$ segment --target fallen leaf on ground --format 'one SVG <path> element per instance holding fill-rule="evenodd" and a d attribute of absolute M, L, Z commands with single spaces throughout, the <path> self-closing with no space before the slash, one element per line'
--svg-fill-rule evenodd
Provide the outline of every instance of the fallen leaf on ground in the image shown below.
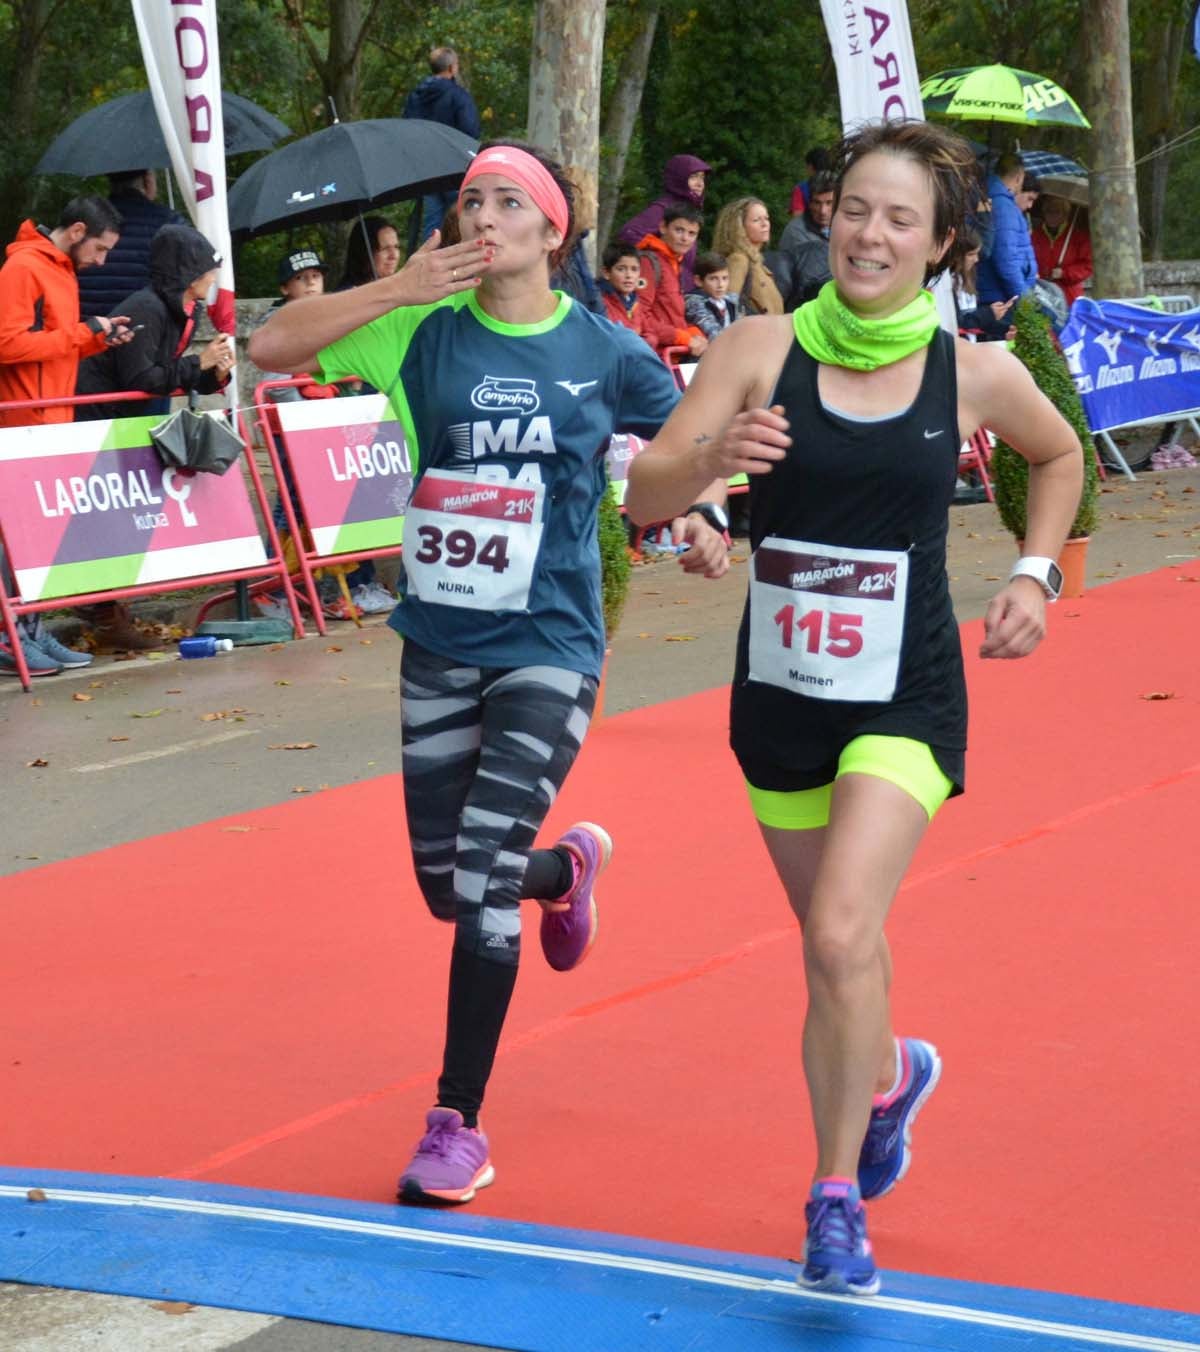
<path fill-rule="evenodd" d="M 291 681 L 284 679 L 278 680 L 273 683 L 279 687 L 286 687 L 291 685 L 293 683 Z"/>
<path fill-rule="evenodd" d="M 672 604 L 679 605 L 689 605 L 690 601 L 686 599 L 676 599 Z"/>
<path fill-rule="evenodd" d="M 47 1200 L 46 1192 L 38 1186 L 27 1190 L 26 1197 L 29 1202 L 43 1202 Z"/>
<path fill-rule="evenodd" d="M 115 743 L 126 742 L 130 740 L 129 736 L 121 735 L 113 735 L 108 738 L 110 743 Z"/>
<path fill-rule="evenodd" d="M 1153 691 L 1142 694 L 1142 699 L 1148 701 L 1163 701 L 1175 698 L 1174 692 Z"/>
<path fill-rule="evenodd" d="M 991 582 L 996 582 L 1002 579 L 997 575 L 984 575 L 983 580 Z"/>
<path fill-rule="evenodd" d="M 91 702 L 94 698 L 94 696 L 80 692 L 75 692 L 72 696 L 73 701 L 78 702 Z"/>
<path fill-rule="evenodd" d="M 171 689 L 167 689 L 164 693 L 171 694 L 182 694 L 183 692 L 181 688 L 173 688 Z"/>
<path fill-rule="evenodd" d="M 247 833 L 253 830 L 251 826 L 237 825 L 222 828 L 223 832 L 234 833 Z"/>
<path fill-rule="evenodd" d="M 189 1302 L 179 1301 L 152 1302 L 152 1307 L 164 1313 L 176 1316 L 183 1315 L 193 1310 L 195 1306 Z"/>
<path fill-rule="evenodd" d="M 316 749 L 319 745 L 314 742 L 295 742 L 283 744 L 269 744 L 267 750 L 288 750 L 290 751 Z"/>
<path fill-rule="evenodd" d="M 636 635 L 639 639 L 643 639 L 648 638 L 654 636 L 649 632 L 641 632 Z"/>
<path fill-rule="evenodd" d="M 311 788 L 304 786 L 293 786 L 291 790 L 292 794 L 306 794 L 312 792 Z"/>
<path fill-rule="evenodd" d="M 697 636 L 688 634 L 689 635 L 666 635 L 664 641 L 669 642 L 683 642 L 694 641 Z"/>
<path fill-rule="evenodd" d="M 329 645 L 324 649 L 325 653 L 339 653 L 343 651 L 342 647 L 337 645 Z"/>
<path fill-rule="evenodd" d="M 135 712 L 131 713 L 130 717 L 141 719 L 159 717 L 164 711 L 163 707 L 155 709 L 143 712 Z"/>
<path fill-rule="evenodd" d="M 348 683 L 350 677 L 343 675 L 337 677 L 338 682 L 343 683 Z"/>
<path fill-rule="evenodd" d="M 88 683 L 90 689 L 103 688 L 106 683 L 102 680 L 93 680 Z"/>
<path fill-rule="evenodd" d="M 49 762 L 45 759 L 40 757 L 26 763 L 27 768 L 43 768 L 48 766 Z"/>
<path fill-rule="evenodd" d="M 1173 532 L 1165 531 L 1160 532 L 1154 532 L 1156 538 L 1169 538 Z"/>
<path fill-rule="evenodd" d="M 272 652 L 282 651 L 285 645 L 280 643 L 276 643 L 274 644 L 268 645 L 267 651 Z"/>
<path fill-rule="evenodd" d="M 367 638 L 365 639 L 360 639 L 359 641 L 360 645 L 365 646 L 373 646 L 373 640 Z"/>

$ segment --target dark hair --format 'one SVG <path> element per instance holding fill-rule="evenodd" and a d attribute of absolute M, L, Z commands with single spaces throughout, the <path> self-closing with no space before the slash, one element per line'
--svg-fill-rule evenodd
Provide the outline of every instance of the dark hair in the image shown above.
<path fill-rule="evenodd" d="M 677 219 L 683 219 L 698 225 L 703 224 L 703 214 L 700 208 L 685 202 L 673 201 L 666 205 L 663 212 L 662 225 Z"/>
<path fill-rule="evenodd" d="M 603 252 L 601 260 L 603 270 L 607 271 L 616 265 L 620 259 L 626 257 L 639 258 L 638 249 L 633 245 L 617 241 L 607 245 Z"/>
<path fill-rule="evenodd" d="M 83 223 L 86 228 L 86 237 L 98 237 L 107 232 L 119 233 L 124 219 L 107 198 L 92 194 L 73 197 L 64 205 L 55 228 L 66 229 L 77 223 Z"/>
<path fill-rule="evenodd" d="M 461 242 L 461 231 L 457 203 L 445 212 L 439 227 L 440 237 L 439 248 L 447 247 Z"/>
<path fill-rule="evenodd" d="M 1022 183 L 1021 191 L 1040 193 L 1040 182 L 1036 176 L 1026 171 Z"/>
<path fill-rule="evenodd" d="M 833 151 L 833 168 L 838 180 L 835 199 L 835 211 L 839 203 L 846 173 L 861 159 L 875 152 L 890 153 L 914 160 L 924 167 L 930 178 L 934 203 L 933 235 L 936 242 L 943 243 L 954 236 L 939 261 L 926 267 L 926 282 L 948 268 L 954 268 L 964 252 L 962 245 L 963 228 L 978 182 L 978 170 L 970 143 L 956 134 L 936 125 L 918 120 L 899 120 L 864 126 L 844 138 Z"/>
<path fill-rule="evenodd" d="M 428 57 L 431 72 L 436 75 L 441 74 L 452 68 L 457 61 L 458 55 L 455 49 L 449 46 L 440 46 L 431 50 Z"/>
<path fill-rule="evenodd" d="M 478 154 L 493 147 L 507 146 L 519 149 L 530 155 L 547 170 L 562 193 L 566 202 L 568 218 L 567 227 L 562 244 L 548 256 L 550 272 L 556 271 L 569 257 L 576 243 L 576 227 L 575 208 L 577 189 L 560 164 L 539 147 L 514 138 L 503 138 L 481 143 Z"/>
<path fill-rule="evenodd" d="M 354 224 L 348 241 L 345 266 L 338 289 L 345 289 L 365 284 L 376 279 L 372 256 L 377 248 L 380 235 L 384 229 L 395 229 L 391 222 L 382 216 L 369 216 Z"/>
<path fill-rule="evenodd" d="M 1007 152 L 1000 155 L 995 164 L 994 172 L 996 176 L 1002 179 L 1010 178 L 1019 169 L 1023 170 L 1024 164 L 1022 157 L 1017 152 Z"/>
<path fill-rule="evenodd" d="M 693 267 L 693 274 L 698 280 L 702 280 L 710 274 L 729 267 L 728 260 L 725 255 L 714 250 L 698 254 Z"/>
<path fill-rule="evenodd" d="M 961 281 L 965 289 L 974 295 L 976 290 L 978 259 L 973 263 L 968 261 L 970 253 L 982 248 L 982 238 L 970 224 L 963 226 L 960 236 L 963 249 L 955 264 L 954 273 Z"/>
<path fill-rule="evenodd" d="M 807 151 L 805 155 L 805 163 L 816 173 L 827 172 L 830 162 L 830 155 L 828 149 L 822 146 L 818 146 Z"/>
<path fill-rule="evenodd" d="M 834 174 L 826 169 L 813 175 L 810 186 L 809 195 L 809 203 L 818 194 L 836 192 L 837 186 L 837 180 Z"/>
<path fill-rule="evenodd" d="M 131 189 L 141 190 L 142 182 L 149 169 L 139 169 L 108 175 L 110 192 L 119 192 Z"/>

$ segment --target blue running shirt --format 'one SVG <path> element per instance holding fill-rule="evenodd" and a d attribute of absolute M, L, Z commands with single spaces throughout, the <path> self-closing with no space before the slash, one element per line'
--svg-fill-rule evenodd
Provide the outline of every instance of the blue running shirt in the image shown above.
<path fill-rule="evenodd" d="M 429 306 L 401 307 L 342 337 L 319 353 L 322 382 L 359 375 L 386 394 L 406 436 L 417 472 L 406 527 L 400 602 L 389 622 L 394 629 L 434 652 L 471 666 L 505 668 L 546 664 L 598 677 L 604 648 L 596 510 L 606 482 L 603 451 L 615 431 L 653 437 L 679 398 L 673 379 L 649 346 L 633 332 L 580 308 L 561 292 L 555 313 L 541 323 L 516 326 L 484 314 L 475 293 L 466 291 Z"/>

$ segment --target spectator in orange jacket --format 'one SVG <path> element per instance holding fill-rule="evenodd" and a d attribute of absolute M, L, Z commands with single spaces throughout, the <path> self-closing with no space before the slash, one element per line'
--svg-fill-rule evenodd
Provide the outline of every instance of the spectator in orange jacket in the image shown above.
<path fill-rule="evenodd" d="M 1032 230 L 1032 239 L 1039 277 L 1058 283 L 1069 305 L 1083 293 L 1084 284 L 1093 272 L 1093 263 L 1091 241 L 1085 212 L 1060 197 L 1047 194 L 1039 199 L 1036 220 Z"/>
<path fill-rule="evenodd" d="M 613 322 L 628 328 L 643 338 L 646 307 L 640 295 L 646 285 L 642 277 L 639 253 L 635 247 L 618 241 L 608 244 L 602 256 L 601 277 L 598 282 L 598 290 L 604 305 L 606 317 Z"/>
<path fill-rule="evenodd" d="M 638 245 L 645 288 L 643 294 L 646 310 L 642 334 L 661 355 L 668 347 L 685 347 L 691 356 L 698 357 L 707 349 L 708 341 L 699 328 L 686 322 L 684 296 L 681 284 L 682 261 L 695 245 L 703 218 L 699 209 L 687 203 L 674 203 L 666 206 L 658 234 L 643 236 Z"/>
<path fill-rule="evenodd" d="M 98 196 L 79 196 L 67 202 L 53 230 L 25 221 L 7 250 L 7 260 L 0 270 L 0 402 L 68 397 L 74 394 L 79 360 L 134 337 L 125 316 L 95 316 L 81 321 L 77 273 L 87 267 L 101 266 L 120 236 L 121 217 L 107 200 Z M 75 420 L 72 406 L 0 411 L 0 427 L 69 422 Z"/>

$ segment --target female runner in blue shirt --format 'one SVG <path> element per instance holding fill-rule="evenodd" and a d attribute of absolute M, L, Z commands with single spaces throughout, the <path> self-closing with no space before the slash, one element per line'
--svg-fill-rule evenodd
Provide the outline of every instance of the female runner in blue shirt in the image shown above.
<path fill-rule="evenodd" d="M 595 511 L 605 486 L 604 451 L 614 431 L 654 435 L 678 399 L 668 371 L 636 335 L 586 311 L 549 287 L 549 275 L 573 237 L 572 191 L 557 165 L 531 147 L 496 142 L 475 156 L 457 202 L 463 242 L 439 250 L 437 232 L 398 274 L 343 293 L 293 302 L 252 338 L 251 357 L 267 369 L 312 372 L 326 382 L 359 375 L 388 396 L 419 469 L 406 513 L 401 599 L 389 623 L 405 638 L 401 668 L 403 768 L 409 837 L 418 881 L 432 914 L 455 925 L 443 1067 L 426 1131 L 398 1185 L 402 1201 L 466 1202 L 495 1175 L 478 1116 L 518 969 L 521 899 L 542 903 L 541 943 L 551 967 L 569 971 L 584 958 L 596 933 L 595 881 L 613 847 L 602 827 L 579 822 L 550 849 L 533 849 L 538 830 L 578 751 L 592 712 L 604 647 Z M 727 569 L 726 542 L 701 513 L 682 513 L 672 523 L 684 571 L 718 577 Z M 699 503 L 720 498 L 719 484 L 696 494 Z"/>
<path fill-rule="evenodd" d="M 802 1051 L 818 1148 L 801 1281 L 805 1286 L 866 1295 L 880 1288 L 861 1199 L 888 1192 L 908 1168 L 911 1123 L 937 1082 L 941 1060 L 927 1041 L 893 1036 L 888 1004 L 892 965 L 883 925 L 914 851 L 941 802 L 962 789 L 967 710 L 961 651 L 945 570 L 945 540 L 959 447 L 982 425 L 1018 448 L 1030 464 L 1026 554 L 986 610 L 981 656 L 1016 659 L 1032 651 L 1044 634 L 1044 607 L 1061 583 L 1054 561 L 1074 515 L 1083 480 L 1079 440 L 1015 358 L 998 345 L 973 346 L 939 330 L 928 280 L 954 261 L 976 178 L 969 145 L 928 123 L 872 125 L 848 137 L 837 154 L 839 185 L 830 239 L 831 283 L 794 315 L 745 319 L 716 340 L 664 430 L 631 466 L 626 508 L 638 522 L 669 516 L 703 486 L 744 471 L 751 477 L 751 577 L 732 690 L 731 738 L 767 848 L 802 928 L 808 1000 Z"/>

